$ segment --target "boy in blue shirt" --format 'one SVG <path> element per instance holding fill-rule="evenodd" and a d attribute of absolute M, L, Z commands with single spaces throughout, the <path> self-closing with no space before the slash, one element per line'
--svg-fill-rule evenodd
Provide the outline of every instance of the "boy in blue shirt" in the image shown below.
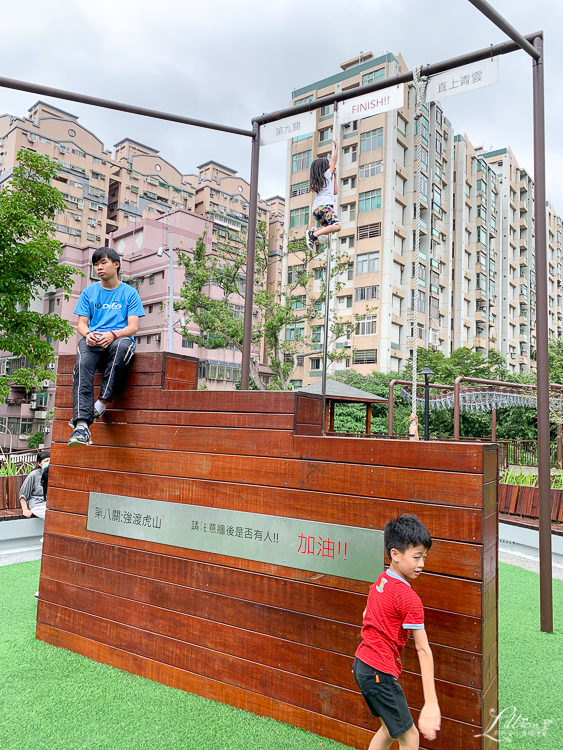
<path fill-rule="evenodd" d="M 89 425 L 104 414 L 107 402 L 111 402 L 124 377 L 126 369 L 134 354 L 135 346 L 134 336 L 138 329 L 139 318 L 145 314 L 138 292 L 130 286 L 119 281 L 120 257 L 114 249 L 102 246 L 93 253 L 92 264 L 100 280 L 82 291 L 74 312 L 79 316 L 77 331 L 83 338 L 79 341 L 73 381 L 73 418 L 70 423 L 73 430 L 68 442 L 68 446 L 92 444 Z M 98 399 L 94 404 L 94 374 L 99 364 L 106 365 Z"/>

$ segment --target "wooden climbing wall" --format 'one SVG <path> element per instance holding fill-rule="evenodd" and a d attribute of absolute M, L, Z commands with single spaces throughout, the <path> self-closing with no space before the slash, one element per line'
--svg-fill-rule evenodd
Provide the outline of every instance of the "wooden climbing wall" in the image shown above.
<path fill-rule="evenodd" d="M 127 390 L 92 429 L 93 447 L 68 448 L 73 357 L 60 357 L 49 490 L 37 615 L 37 638 L 156 681 L 301 727 L 357 748 L 366 748 L 379 723 L 368 712 L 350 672 L 370 583 L 345 578 L 93 532 L 86 529 L 89 491 L 379 529 L 398 512 L 415 513 L 428 527 L 434 541 L 424 572 L 414 585 L 424 604 L 428 636 L 434 652 L 437 690 L 443 716 L 442 730 L 434 742 L 420 741 L 425 748 L 477 750 L 497 744 L 479 736 L 488 724 L 490 709 L 497 709 L 497 454 L 494 446 L 471 443 L 420 443 L 321 436 L 322 403 L 318 397 L 275 392 L 213 392 L 196 390 L 196 360 L 172 355 L 138 353 L 131 368 Z M 418 661 L 411 639 L 404 652 L 402 684 L 416 721 L 423 701 Z"/>

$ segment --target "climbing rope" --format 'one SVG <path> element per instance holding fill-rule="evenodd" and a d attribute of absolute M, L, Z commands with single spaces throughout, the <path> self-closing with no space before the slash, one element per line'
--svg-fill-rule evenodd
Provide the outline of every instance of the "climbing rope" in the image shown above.
<path fill-rule="evenodd" d="M 420 232 L 421 188 L 422 128 L 417 126 L 417 145 L 416 158 L 417 162 L 416 177 L 416 213 L 415 236 L 415 260 L 413 318 L 413 330 L 412 381 L 412 393 L 416 394 L 417 386 L 418 312 L 419 308 Z M 428 78 L 420 75 L 423 66 L 417 66 L 413 71 L 413 81 L 416 95 L 414 121 L 418 122 L 423 113 L 423 101 Z M 416 417 L 417 398 L 413 398 L 411 414 Z"/>

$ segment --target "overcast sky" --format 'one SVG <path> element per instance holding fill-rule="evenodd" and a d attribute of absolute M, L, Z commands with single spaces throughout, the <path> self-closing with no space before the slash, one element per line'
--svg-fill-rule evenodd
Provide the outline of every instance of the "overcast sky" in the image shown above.
<path fill-rule="evenodd" d="M 339 64 L 363 51 L 402 53 L 408 66 L 436 62 L 502 41 L 505 37 L 466 0 L 430 0 L 424 4 L 413 0 L 358 0 L 354 2 L 279 0 L 273 2 L 212 0 L 157 3 L 140 0 L 98 0 L 94 4 L 76 0 L 28 0 L 24 3 L 3 3 L 0 60 L 1 75 L 249 129 L 251 117 L 289 105 L 292 90 L 339 72 Z M 500 58 L 500 84 L 444 100 L 444 110 L 457 132 L 465 132 L 473 143 L 495 148 L 511 145 L 520 164 L 533 173 L 531 59 L 522 51 Z M 107 150 L 125 135 L 160 150 L 161 155 L 184 173 L 194 172 L 197 165 L 211 159 L 224 163 L 248 180 L 250 163 L 249 139 L 100 109 L 59 100 L 53 103 L 79 116 L 81 122 L 103 140 Z M 563 144 L 561 134 L 563 107 L 563 2 L 557 0 L 494 0 L 494 5 L 523 35 L 544 29 L 546 50 L 546 105 L 547 191 L 559 213 L 563 215 Z M 260 190 L 263 198 L 285 193 L 285 146 L 276 144 L 261 150 Z M 38 96 L 0 88 L 0 111 L 23 116 Z"/>

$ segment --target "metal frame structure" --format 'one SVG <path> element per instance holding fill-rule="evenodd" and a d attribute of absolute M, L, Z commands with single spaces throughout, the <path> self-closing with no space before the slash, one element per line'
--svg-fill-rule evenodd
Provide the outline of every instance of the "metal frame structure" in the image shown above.
<path fill-rule="evenodd" d="M 535 271 L 536 275 L 536 309 L 538 426 L 539 520 L 541 631 L 553 632 L 551 538 L 550 503 L 548 333 L 546 218 L 544 75 L 543 30 L 523 37 L 485 0 L 468 0 L 511 38 L 511 40 L 440 62 L 422 66 L 421 75 L 430 77 L 439 73 L 495 56 L 508 54 L 522 49 L 533 58 L 534 181 L 535 187 L 536 215 Z M 24 91 L 123 112 L 244 136 L 252 139 L 248 237 L 247 244 L 247 277 L 255 267 L 260 137 L 260 126 L 332 104 L 413 80 L 413 71 L 402 74 L 320 99 L 253 118 L 251 130 L 191 118 L 22 81 L 0 77 L 0 87 Z M 249 386 L 254 283 L 247 283 L 245 301 L 241 389 L 246 390 Z M 326 300 L 330 297 L 329 281 L 327 277 Z"/>

